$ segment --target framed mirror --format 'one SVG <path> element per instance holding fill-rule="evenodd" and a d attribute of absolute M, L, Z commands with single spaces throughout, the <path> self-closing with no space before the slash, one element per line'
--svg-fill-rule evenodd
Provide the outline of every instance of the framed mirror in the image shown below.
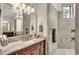
<path fill-rule="evenodd" d="M 31 14 L 30 17 L 30 34 L 37 33 L 37 14 Z"/>
<path fill-rule="evenodd" d="M 37 14 L 33 13 L 29 14 L 25 13 L 21 10 L 22 11 L 13 9 L 13 5 L 9 3 L 4 3 L 6 4 L 2 4 L 3 10 L 3 21 L 2 19 L 3 33 L 1 34 L 6 34 L 8 38 L 9 37 L 18 36 L 22 35 L 26 35 L 30 34 L 37 33 Z"/>
<path fill-rule="evenodd" d="M 22 15 L 21 11 L 18 11 L 13 9 L 13 5 L 8 3 L 4 3 L 6 4 L 2 4 L 3 12 L 2 16 L 3 16 L 2 24 L 3 28 L 3 33 L 1 34 L 6 34 L 8 36 L 6 37 L 11 37 L 16 36 L 23 35 L 23 18 L 21 18 L 17 17 L 20 16 L 21 17 Z"/>

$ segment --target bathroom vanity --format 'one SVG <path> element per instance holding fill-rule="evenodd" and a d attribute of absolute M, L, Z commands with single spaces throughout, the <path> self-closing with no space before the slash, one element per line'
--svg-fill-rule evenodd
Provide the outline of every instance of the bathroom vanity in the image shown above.
<path fill-rule="evenodd" d="M 15 9 L 17 10 L 12 9 L 15 7 L 13 6 L 15 5 L 11 4 L 5 3 L 7 4 L 2 4 L 2 8 L 3 7 L 0 11 L 2 10 L 4 12 L 0 13 L 0 15 L 4 16 L 0 18 L 3 20 L 0 22 L 2 24 L 1 26 L 0 35 L 1 33 L 0 44 L 1 48 L 0 49 L 0 55 L 46 55 L 47 53 L 47 41 L 46 37 L 42 37 L 45 36 L 46 36 L 44 32 L 44 28 L 46 28 L 42 25 L 44 25 L 42 21 L 41 20 L 41 24 L 38 25 L 38 20 L 37 22 L 38 18 L 37 13 L 32 13 L 29 15 L 23 12 L 23 10 L 19 9 L 19 7 Z M 2 37 L 4 33 L 4 35 L 6 36 Z M 20 7 L 22 4 L 19 4 Z M 10 8 L 7 8 L 8 7 Z"/>
<path fill-rule="evenodd" d="M 7 46 L 3 47 L 2 54 L 3 55 L 46 55 L 47 53 L 47 42 L 46 38 L 37 38 L 30 40 L 26 41 L 18 40 L 20 41 L 13 42 L 8 44 Z"/>

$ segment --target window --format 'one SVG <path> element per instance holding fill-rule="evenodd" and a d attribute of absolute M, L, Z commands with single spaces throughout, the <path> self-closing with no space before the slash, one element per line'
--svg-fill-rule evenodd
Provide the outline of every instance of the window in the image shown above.
<path fill-rule="evenodd" d="M 63 6 L 63 18 L 72 18 L 72 5 L 68 5 L 70 6 Z"/>
<path fill-rule="evenodd" d="M 22 30 L 22 19 L 17 19 L 16 22 L 16 30 L 17 32 L 21 32 Z"/>

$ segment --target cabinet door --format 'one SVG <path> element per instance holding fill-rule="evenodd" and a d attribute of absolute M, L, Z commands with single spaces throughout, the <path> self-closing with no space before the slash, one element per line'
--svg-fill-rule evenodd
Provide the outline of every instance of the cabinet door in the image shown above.
<path fill-rule="evenodd" d="M 39 48 L 32 50 L 32 55 L 39 55 Z"/>
<path fill-rule="evenodd" d="M 26 52 L 22 55 L 32 55 L 32 52 L 30 50 L 29 52 Z"/>
<path fill-rule="evenodd" d="M 45 48 L 44 41 L 40 43 L 40 55 L 44 55 L 45 53 Z"/>
<path fill-rule="evenodd" d="M 43 42 L 40 42 L 30 46 L 17 51 L 10 54 L 8 55 L 44 55 L 45 53 L 45 41 L 41 41 Z"/>

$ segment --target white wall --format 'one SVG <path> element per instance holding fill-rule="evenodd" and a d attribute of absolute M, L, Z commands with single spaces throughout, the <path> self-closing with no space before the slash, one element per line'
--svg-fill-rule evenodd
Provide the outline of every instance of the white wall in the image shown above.
<path fill-rule="evenodd" d="M 48 54 L 52 54 L 56 51 L 57 47 L 57 39 L 58 41 L 57 32 L 57 11 L 55 7 L 56 6 L 54 6 L 51 4 L 49 4 L 48 9 L 49 7 L 48 12 Z M 52 43 L 52 29 L 56 28 L 54 29 L 56 29 L 56 35 L 55 39 L 56 37 L 56 42 L 54 43 Z"/>

